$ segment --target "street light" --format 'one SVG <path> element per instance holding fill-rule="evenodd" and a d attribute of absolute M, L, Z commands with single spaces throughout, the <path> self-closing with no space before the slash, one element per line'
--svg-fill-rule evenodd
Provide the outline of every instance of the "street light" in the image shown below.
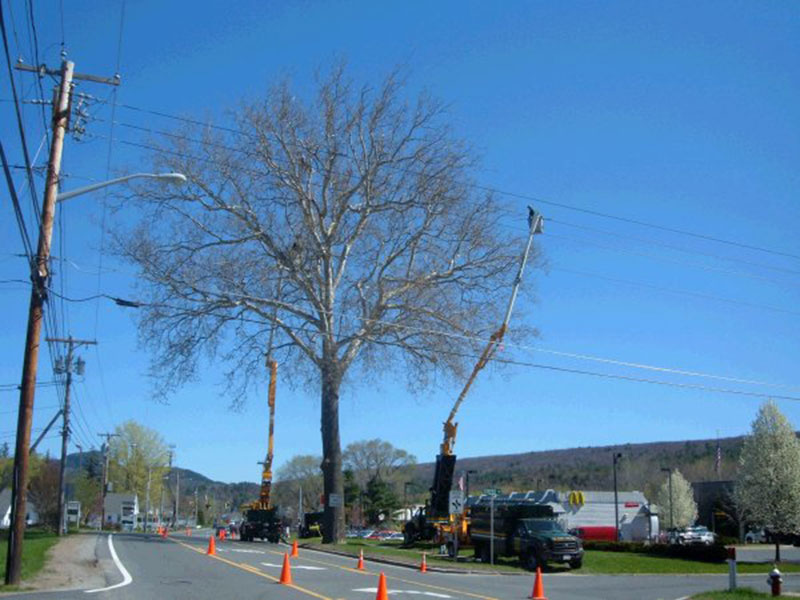
<path fill-rule="evenodd" d="M 613 473 L 614 495 L 615 519 L 615 541 L 619 541 L 619 523 L 618 508 L 619 510 L 618 499 L 617 474 L 617 464 L 620 458 L 622 458 L 622 453 L 614 452 L 612 456 L 613 458 Z"/>
<path fill-rule="evenodd" d="M 125 182 L 133 179 L 142 178 L 146 178 L 155 179 L 177 184 L 181 184 L 187 182 L 187 177 L 181 173 L 165 173 L 161 174 L 145 173 L 135 173 L 103 182 L 93 184 L 58 194 L 56 198 L 57 203 L 95 190 Z"/>
<path fill-rule="evenodd" d="M 470 474 L 477 474 L 478 470 L 467 470 L 466 473 L 465 494 L 467 499 L 469 498 L 470 484 Z"/>
<path fill-rule="evenodd" d="M 672 472 L 672 469 L 664 467 L 664 468 L 659 469 L 663 472 L 667 472 L 669 477 L 669 493 L 670 515 L 670 529 L 674 529 L 674 523 L 673 500 Z"/>

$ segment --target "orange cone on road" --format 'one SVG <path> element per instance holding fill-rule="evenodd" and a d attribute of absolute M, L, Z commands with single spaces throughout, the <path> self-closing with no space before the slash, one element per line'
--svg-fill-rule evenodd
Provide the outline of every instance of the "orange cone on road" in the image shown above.
<path fill-rule="evenodd" d="M 422 560 L 422 561 L 420 565 L 420 569 L 419 569 L 421 573 L 426 573 L 427 571 L 426 553 L 424 552 L 423 551 Z"/>
<path fill-rule="evenodd" d="M 215 556 L 216 554 L 215 543 L 215 538 L 212 534 L 209 538 L 209 543 L 207 551 L 207 555 L 211 556 Z"/>
<path fill-rule="evenodd" d="M 289 558 L 289 555 L 285 552 L 284 557 L 282 570 L 279 582 L 281 584 L 292 584 L 291 569 Z"/>
<path fill-rule="evenodd" d="M 162 538 L 166 539 L 168 534 L 167 528 L 165 526 L 162 530 Z"/>
<path fill-rule="evenodd" d="M 388 600 L 388 594 L 385 575 L 381 571 L 379 578 L 378 590 L 377 591 L 376 600 Z"/>
<path fill-rule="evenodd" d="M 540 567 L 537 567 L 532 595 L 529 597 L 533 600 L 548 600 L 544 594 L 542 576 Z"/>
<path fill-rule="evenodd" d="M 220 540 L 223 541 L 225 540 L 226 536 L 226 534 L 225 529 L 220 529 L 219 534 Z"/>
<path fill-rule="evenodd" d="M 364 549 L 360 550 L 359 558 L 357 566 L 358 571 L 359 570 L 364 570 L 363 550 Z"/>
<path fill-rule="evenodd" d="M 291 551 L 290 557 L 297 557 L 299 556 L 297 540 L 294 540 Z"/>

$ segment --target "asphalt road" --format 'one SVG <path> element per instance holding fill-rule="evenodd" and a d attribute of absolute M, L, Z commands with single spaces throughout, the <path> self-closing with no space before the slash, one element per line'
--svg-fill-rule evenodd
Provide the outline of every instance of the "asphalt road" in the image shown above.
<path fill-rule="evenodd" d="M 390 598 L 422 600 L 428 599 L 489 600 L 524 599 L 530 596 L 533 585 L 533 575 L 472 575 L 425 572 L 367 561 L 366 571 L 357 571 L 355 559 L 302 549 L 299 557 L 291 560 L 293 586 L 278 584 L 284 552 L 290 551 L 287 546 L 264 543 L 218 542 L 216 557 L 206 556 L 207 538 L 176 535 L 164 540 L 155 535 L 115 534 L 112 539 L 119 562 L 129 574 L 129 583 L 110 557 L 110 546 L 105 538 L 98 543 L 98 557 L 108 568 L 107 585 L 120 587 L 88 593 L 84 590 L 30 593 L 3 596 L 22 600 L 51 599 L 92 599 L 139 600 L 147 598 L 170 600 L 262 600 L 266 598 L 277 600 L 373 600 L 376 596 L 379 572 L 385 571 Z M 562 574 L 545 574 L 544 579 L 545 595 L 551 600 L 675 600 L 701 591 L 726 588 L 727 576 L 710 575 L 696 576 L 617 576 Z M 740 576 L 739 583 L 766 591 L 765 576 Z M 784 589 L 800 592 L 800 577 L 788 575 Z"/>

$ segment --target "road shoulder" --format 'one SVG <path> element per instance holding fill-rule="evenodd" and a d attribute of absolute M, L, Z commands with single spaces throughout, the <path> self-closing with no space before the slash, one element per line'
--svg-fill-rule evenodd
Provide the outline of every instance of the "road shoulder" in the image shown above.
<path fill-rule="evenodd" d="M 95 533 L 81 533 L 67 536 L 61 539 L 49 550 L 45 565 L 39 574 L 24 584 L 24 588 L 28 590 L 56 590 L 93 588 L 105 586 L 106 580 L 103 567 L 98 558 L 98 544 L 104 538 Z"/>

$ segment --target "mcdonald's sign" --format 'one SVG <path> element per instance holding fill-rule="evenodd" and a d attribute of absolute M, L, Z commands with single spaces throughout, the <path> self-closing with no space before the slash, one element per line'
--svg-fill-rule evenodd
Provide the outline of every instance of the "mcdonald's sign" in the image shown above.
<path fill-rule="evenodd" d="M 570 491 L 568 498 L 569 505 L 572 507 L 579 507 L 585 505 L 585 498 L 583 492 L 579 491 Z"/>

